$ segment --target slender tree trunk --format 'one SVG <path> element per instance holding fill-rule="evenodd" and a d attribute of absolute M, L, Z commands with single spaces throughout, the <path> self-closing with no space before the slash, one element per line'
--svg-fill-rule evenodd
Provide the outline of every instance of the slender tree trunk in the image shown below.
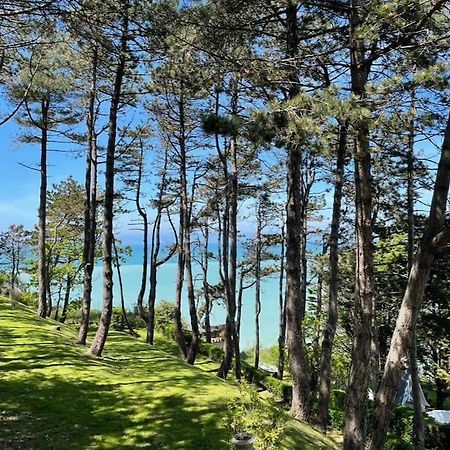
<path fill-rule="evenodd" d="M 356 231 L 356 275 L 355 298 L 355 338 L 345 412 L 344 450 L 362 450 L 364 446 L 364 407 L 372 358 L 371 357 L 374 304 L 373 299 L 373 255 L 372 232 L 372 193 L 371 160 L 369 145 L 369 125 L 367 120 L 363 118 L 354 122 L 355 135 L 354 144 Z M 365 51 L 364 42 L 358 35 L 362 21 L 360 16 L 362 0 L 351 0 L 350 17 L 350 24 L 351 84 L 353 93 L 363 105 L 366 97 L 365 92 L 370 66 L 365 57 Z"/>
<path fill-rule="evenodd" d="M 83 294 L 81 313 L 81 321 L 76 343 L 80 345 L 86 345 L 90 316 L 92 288 L 92 279 L 95 261 L 96 234 L 97 222 L 96 218 L 97 212 L 97 142 L 95 130 L 95 102 L 97 94 L 97 75 L 98 53 L 97 47 L 94 47 L 92 58 L 92 76 L 91 87 L 89 97 L 89 102 L 87 122 L 88 138 L 88 146 L 86 160 L 85 192 L 84 231 L 83 261 L 84 265 Z"/>
<path fill-rule="evenodd" d="M 327 322 L 322 335 L 322 346 L 319 376 L 318 421 L 318 427 L 325 432 L 328 424 L 328 411 L 330 395 L 331 377 L 331 361 L 333 344 L 337 326 L 338 314 L 339 265 L 339 256 L 338 249 L 343 185 L 344 181 L 345 158 L 347 143 L 347 124 L 341 121 L 339 129 L 339 140 L 337 148 L 336 169 L 334 187 L 333 209 L 329 242 L 329 282 L 328 313 Z"/>
<path fill-rule="evenodd" d="M 401 377 L 403 368 L 402 361 L 410 348 L 416 326 L 418 312 L 421 306 L 430 270 L 436 251 L 450 241 L 450 229 L 443 229 L 446 209 L 447 205 L 450 180 L 450 117 L 449 115 L 434 187 L 432 201 L 427 225 L 425 229 L 410 272 L 408 282 L 391 341 L 389 353 L 387 358 L 381 383 L 377 394 L 374 426 L 371 440 L 369 446 L 369 450 L 377 450 L 383 447 L 394 403 L 395 397 Z"/>
<path fill-rule="evenodd" d="M 40 196 L 38 216 L 39 216 L 38 227 L 38 315 L 41 317 L 46 317 L 48 308 L 47 299 L 47 277 L 46 254 L 46 203 L 47 197 L 47 156 L 48 134 L 48 128 L 49 100 L 46 96 L 41 103 L 41 112 L 42 116 L 41 129 L 40 182 Z"/>
<path fill-rule="evenodd" d="M 101 356 L 107 337 L 111 321 L 113 302 L 113 276 L 112 253 L 113 231 L 114 201 L 114 177 L 115 155 L 117 128 L 117 120 L 127 56 L 127 50 L 129 11 L 129 5 L 128 0 L 124 0 L 122 4 L 123 8 L 122 28 L 121 32 L 120 53 L 118 64 L 116 71 L 113 93 L 110 106 L 109 119 L 109 130 L 106 157 L 105 188 L 103 231 L 103 307 L 98 328 L 96 334 L 89 350 L 89 354 L 96 356 Z"/>
<path fill-rule="evenodd" d="M 67 315 L 67 311 L 70 299 L 70 297 L 72 286 L 72 280 L 71 276 L 67 273 L 66 282 L 65 293 L 64 297 L 63 306 L 60 319 L 58 320 L 62 323 L 65 323 Z"/>
<path fill-rule="evenodd" d="M 282 380 L 284 376 L 285 358 L 286 334 L 286 315 L 285 292 L 284 281 L 285 249 L 285 225 L 284 221 L 281 230 L 281 247 L 280 264 L 279 287 L 279 326 L 278 349 L 278 378 Z"/>
<path fill-rule="evenodd" d="M 409 125 L 408 140 L 407 165 L 407 207 L 408 229 L 408 274 L 410 273 L 414 260 L 415 237 L 414 204 L 414 154 L 415 132 L 414 128 L 415 122 L 415 100 L 413 94 L 412 99 L 411 117 Z M 414 412 L 414 420 L 413 433 L 416 445 L 423 450 L 424 446 L 425 435 L 420 394 L 420 386 L 419 373 L 417 359 L 417 341 L 416 330 L 414 330 L 411 342 L 410 355 L 410 359 L 412 386 L 412 392 Z"/>
<path fill-rule="evenodd" d="M 124 319 L 125 324 L 131 336 L 138 336 L 134 330 L 129 322 L 126 309 L 123 282 L 121 270 L 120 263 L 119 253 L 117 249 L 115 237 L 113 235 L 113 247 L 115 263 L 118 277 L 120 294 L 121 304 L 122 315 Z"/>
<path fill-rule="evenodd" d="M 47 292 L 47 312 L 46 317 L 50 317 L 53 307 L 53 302 L 51 288 L 51 282 L 49 279 L 49 273 L 47 270 L 47 284 L 46 288 Z"/>
<path fill-rule="evenodd" d="M 147 341 L 150 345 L 154 345 L 155 316 L 155 307 L 156 299 L 158 258 L 160 245 L 160 233 L 161 211 L 159 205 L 158 207 L 157 216 L 156 216 L 152 232 L 151 249 L 151 261 L 150 266 L 149 287 L 148 308 L 147 331 Z"/>
<path fill-rule="evenodd" d="M 160 236 L 161 222 L 163 210 L 163 199 L 166 187 L 166 182 L 168 162 L 168 152 L 166 151 L 164 155 L 164 164 L 161 178 L 161 182 L 159 187 L 157 211 L 152 231 L 150 260 L 151 258 L 150 267 L 149 287 L 148 308 L 147 333 L 147 343 L 153 345 L 154 341 L 156 292 L 157 286 L 157 273 L 158 267 L 168 261 L 178 249 L 178 241 L 172 251 L 170 251 L 166 258 L 160 261 L 158 260 L 161 243 Z M 175 229 L 170 218 L 170 214 L 168 212 L 169 221 L 172 227 L 176 241 L 177 241 Z M 181 324 L 181 316 L 180 318 L 180 326 Z"/>
<path fill-rule="evenodd" d="M 259 321 L 261 310 L 261 239 L 262 224 L 261 219 L 261 200 L 258 205 L 257 218 L 256 249 L 255 274 L 255 344 L 254 365 L 255 369 L 259 367 L 260 351 L 260 319 Z"/>
<path fill-rule="evenodd" d="M 203 234 L 205 241 L 205 246 L 202 259 L 203 283 L 203 287 L 205 302 L 205 317 L 204 321 L 205 335 L 206 342 L 211 343 L 211 327 L 210 323 L 211 301 L 210 297 L 208 280 L 209 258 L 209 225 L 208 221 L 206 221 Z"/>
<path fill-rule="evenodd" d="M 230 151 L 231 169 L 229 174 L 228 172 L 226 159 L 222 156 L 222 160 L 224 167 L 224 176 L 227 183 L 227 192 L 223 226 L 223 261 L 225 277 L 225 287 L 227 299 L 227 314 L 225 336 L 224 357 L 218 372 L 219 377 L 226 378 L 231 367 L 232 363 L 233 353 L 235 358 L 235 375 L 239 381 L 241 377 L 240 350 L 239 339 L 236 326 L 236 299 L 237 277 L 237 256 L 238 234 L 237 224 L 238 204 L 238 188 L 239 184 L 238 179 L 237 144 L 236 136 L 232 136 L 230 140 Z M 238 109 L 238 97 L 237 76 L 233 82 L 231 97 L 231 114 L 237 117 Z"/>
<path fill-rule="evenodd" d="M 304 231 L 301 212 L 303 201 L 301 194 L 301 167 L 302 155 L 300 146 L 292 141 L 287 144 L 288 156 L 287 167 L 288 173 L 287 178 L 288 188 L 286 234 L 287 251 L 286 256 L 286 280 L 287 286 L 286 309 L 287 342 L 292 380 L 292 396 L 291 413 L 298 419 L 307 420 L 309 413 L 309 381 L 307 372 L 302 325 L 302 314 L 304 302 L 302 286 L 302 261 L 299 257 L 302 253 L 302 235 Z M 297 12 L 298 6 L 297 2 L 288 1 L 286 12 L 287 16 L 287 57 L 291 59 L 294 64 L 298 57 L 298 31 Z M 289 98 L 294 98 L 299 92 L 297 73 L 294 66 L 290 78 L 291 84 L 289 90 Z"/>
<path fill-rule="evenodd" d="M 190 317 L 192 332 L 192 340 L 187 353 L 186 360 L 189 364 L 194 364 L 198 351 L 200 335 L 199 331 L 198 318 L 195 300 L 192 266 L 191 243 L 191 230 L 190 217 L 188 217 L 188 223 L 185 229 L 185 239 L 184 243 L 185 247 L 184 254 L 185 252 L 186 276 L 186 282 Z"/>
<path fill-rule="evenodd" d="M 146 323 L 148 320 L 148 312 L 145 311 L 143 305 L 144 298 L 147 285 L 148 257 L 148 219 L 146 211 L 141 205 L 140 199 L 141 195 L 141 188 L 143 171 L 144 161 L 144 145 L 141 140 L 140 147 L 140 153 L 138 169 L 137 188 L 135 202 L 137 210 L 143 221 L 143 249 L 142 272 L 141 284 L 137 299 L 137 308 L 140 316 Z"/>
<path fill-rule="evenodd" d="M 58 291 L 58 298 L 55 310 L 54 320 L 57 321 L 58 321 L 60 305 L 61 305 L 62 295 L 62 285 L 60 285 Z"/>

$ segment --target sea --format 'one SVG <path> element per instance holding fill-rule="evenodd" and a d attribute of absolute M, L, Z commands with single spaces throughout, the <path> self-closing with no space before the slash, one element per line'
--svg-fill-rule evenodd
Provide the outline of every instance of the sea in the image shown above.
<path fill-rule="evenodd" d="M 275 345 L 278 337 L 279 323 L 279 283 L 278 274 L 262 279 L 261 288 L 260 343 L 261 347 L 269 347 Z M 142 273 L 142 248 L 135 246 L 132 254 L 125 262 L 121 263 L 121 271 L 123 280 L 125 296 L 125 302 L 127 309 L 133 309 L 136 304 L 137 298 L 141 283 Z M 244 290 L 242 310 L 241 329 L 241 346 L 243 350 L 252 348 L 255 344 L 255 287 Z M 161 266 L 158 271 L 157 296 L 157 303 L 163 300 L 174 302 L 175 293 L 177 269 L 176 256 L 173 259 Z M 102 267 L 100 263 L 94 268 L 93 280 L 92 307 L 101 310 L 102 306 Z M 225 323 L 226 312 L 224 304 L 214 304 L 211 314 L 211 324 L 213 325 Z M 209 284 L 216 284 L 219 280 L 218 261 L 211 260 L 209 264 Z M 193 264 L 195 289 L 202 289 L 202 280 L 199 264 Z M 114 296 L 113 300 L 114 306 L 120 306 L 120 294 L 116 270 L 114 276 Z M 182 315 L 189 324 L 189 317 L 186 293 L 184 289 L 182 303 Z M 147 286 L 146 299 L 148 294 Z"/>

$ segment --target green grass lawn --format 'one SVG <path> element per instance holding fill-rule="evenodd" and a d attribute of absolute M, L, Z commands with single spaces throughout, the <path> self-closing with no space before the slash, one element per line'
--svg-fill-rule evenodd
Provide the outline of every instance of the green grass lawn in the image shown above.
<path fill-rule="evenodd" d="M 199 367 L 189 366 L 171 353 L 171 345 L 162 343 L 152 348 L 140 341 L 116 332 L 110 333 L 103 359 L 89 358 L 84 349 L 74 345 L 76 329 L 68 325 L 61 325 L 61 331 L 52 330 L 55 321 L 39 319 L 33 311 L 20 305 L 13 308 L 7 300 L 0 298 L 0 449 L 135 449 L 140 448 L 210 450 L 226 449 L 228 437 L 223 426 L 223 415 L 227 402 L 239 392 L 231 382 L 224 382 Z M 281 449 L 336 449 L 336 445 L 329 439 L 305 424 L 291 420 Z"/>

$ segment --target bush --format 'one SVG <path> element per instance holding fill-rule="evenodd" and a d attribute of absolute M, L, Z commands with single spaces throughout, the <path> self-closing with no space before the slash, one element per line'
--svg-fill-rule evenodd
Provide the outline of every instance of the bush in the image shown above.
<path fill-rule="evenodd" d="M 213 344 L 202 341 L 200 342 L 199 353 L 202 355 L 207 357 L 213 361 L 216 362 L 221 362 L 223 358 L 224 354 L 223 350 L 217 346 Z"/>
<path fill-rule="evenodd" d="M 270 402 L 261 398 L 254 387 L 244 382 L 240 386 L 240 396 L 231 400 L 228 405 L 225 417 L 225 424 L 230 436 L 239 433 L 251 433 L 257 436 L 258 439 L 256 444 L 258 449 L 266 449 L 279 448 L 278 445 L 287 422 L 285 414 Z"/>
<path fill-rule="evenodd" d="M 340 409 L 334 409 L 330 408 L 329 411 L 329 425 L 333 428 L 338 430 L 342 430 L 344 429 L 345 421 L 345 411 Z"/>
<path fill-rule="evenodd" d="M 112 314 L 111 325 L 112 328 L 117 331 L 123 332 L 127 329 L 124 316 L 123 317 L 122 310 L 119 308 L 113 308 Z"/>
<path fill-rule="evenodd" d="M 22 303 L 28 306 L 33 308 L 37 308 L 38 306 L 38 297 L 37 293 L 33 292 L 25 291 L 26 292 L 21 292 L 18 296 L 17 300 Z"/>
<path fill-rule="evenodd" d="M 385 447 L 388 450 L 414 450 L 415 447 L 413 441 L 413 420 L 414 412 L 412 408 L 405 406 L 399 406 L 395 408 L 392 416 L 390 429 Z"/>

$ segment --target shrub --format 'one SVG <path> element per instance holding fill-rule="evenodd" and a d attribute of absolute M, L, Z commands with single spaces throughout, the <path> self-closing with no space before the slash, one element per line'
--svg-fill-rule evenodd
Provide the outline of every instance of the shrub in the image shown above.
<path fill-rule="evenodd" d="M 280 410 L 274 406 L 272 402 L 262 399 L 258 394 L 255 388 L 247 383 L 243 382 L 240 386 L 240 396 L 231 400 L 228 404 L 225 419 L 225 425 L 230 436 L 235 434 L 248 432 L 257 436 L 257 440 L 256 445 L 258 449 L 268 449 L 277 448 L 281 437 L 287 422 L 285 414 Z"/>
<path fill-rule="evenodd" d="M 222 349 L 217 346 L 213 344 L 202 341 L 200 343 L 199 353 L 204 356 L 208 357 L 210 359 L 215 362 L 221 362 L 224 355 L 224 353 Z"/>
<path fill-rule="evenodd" d="M 122 332 L 126 330 L 127 329 L 124 317 L 120 308 L 113 308 L 112 314 L 111 325 L 111 326 L 114 330 Z"/>
<path fill-rule="evenodd" d="M 21 292 L 17 299 L 17 300 L 26 305 L 33 308 L 37 308 L 38 304 L 38 297 L 37 293 L 33 292 L 25 291 L 26 292 Z"/>
<path fill-rule="evenodd" d="M 330 408 L 329 411 L 329 423 L 332 428 L 340 430 L 343 430 L 345 423 L 345 411 L 344 411 L 340 409 L 334 409 Z"/>

